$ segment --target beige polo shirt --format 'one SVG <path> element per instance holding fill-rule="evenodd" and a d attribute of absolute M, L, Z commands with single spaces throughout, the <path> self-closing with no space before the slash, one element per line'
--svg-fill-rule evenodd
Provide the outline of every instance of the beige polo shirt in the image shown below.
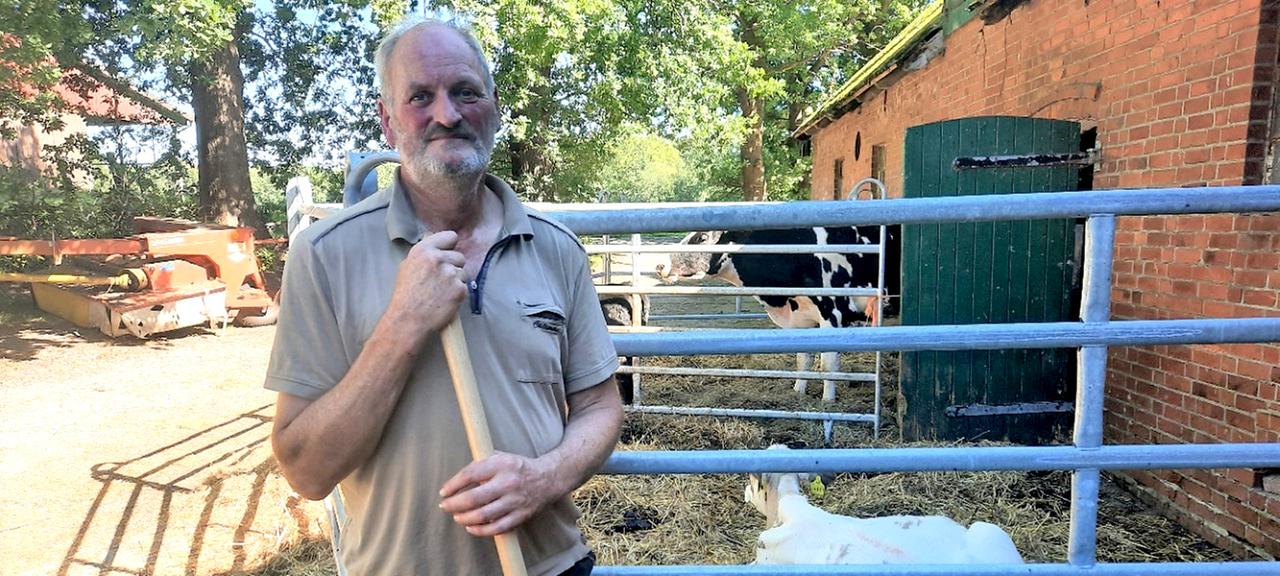
<path fill-rule="evenodd" d="M 617 360 L 593 286 L 584 250 L 570 231 L 522 205 L 506 183 L 489 175 L 485 184 L 501 196 L 504 206 L 503 231 L 475 280 L 460 314 L 496 450 L 534 457 L 548 452 L 560 443 L 566 421 L 566 396 L 601 383 L 616 371 Z M 352 575 L 500 575 L 493 539 L 472 537 L 437 507 L 439 487 L 471 460 L 455 396 L 439 339 L 434 338 L 419 357 L 373 456 L 340 483 L 351 518 L 340 539 L 345 564 Z M 399 266 L 411 246 L 429 234 L 398 184 L 311 226 L 292 243 L 285 271 L 277 333 L 266 378 L 266 388 L 309 399 L 317 399 L 344 377 L 389 304 Z M 517 531 L 530 575 L 560 574 L 589 552 L 575 521 L 580 514 L 567 497 L 547 507 Z"/>

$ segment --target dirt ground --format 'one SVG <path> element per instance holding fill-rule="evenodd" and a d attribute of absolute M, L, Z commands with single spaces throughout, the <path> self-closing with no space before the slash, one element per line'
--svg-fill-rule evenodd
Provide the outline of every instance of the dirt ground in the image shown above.
<path fill-rule="evenodd" d="M 268 440 L 274 395 L 260 386 L 275 329 L 271 328 L 188 329 L 143 341 L 129 337 L 116 340 L 33 310 L 25 288 L 0 284 L 0 499 L 0 574 L 17 576 L 99 574 L 214 575 L 260 573 L 278 551 L 298 541 L 318 540 L 324 514 L 319 504 L 297 501 L 276 471 Z"/>
<path fill-rule="evenodd" d="M 293 496 L 275 468 L 268 443 L 273 395 L 260 387 L 275 328 L 187 329 L 143 341 L 131 338 L 111 339 L 34 310 L 25 288 L 0 284 L 0 559 L 0 576 L 101 574 L 105 575 L 328 576 L 336 573 L 324 531 L 323 507 Z M 681 477 L 600 476 L 575 495 L 584 513 L 581 524 L 604 564 L 749 563 L 764 519 L 741 503 L 742 478 L 732 475 L 696 475 Z M 964 483 L 959 475 L 856 475 L 829 491 L 825 506 L 839 513 L 870 515 L 943 513 L 967 521 L 983 519 L 1007 526 L 1029 562 L 1062 562 L 1065 558 L 1068 474 L 995 473 Z M 815 423 L 629 415 L 621 449 L 701 449 L 760 448 L 776 441 L 821 445 L 821 427 Z M 1104 561 L 1232 560 L 1107 484 L 1101 517 L 1099 552 Z M 795 397 L 789 385 L 702 377 L 647 378 L 647 403 L 824 410 L 815 385 L 808 397 Z M 887 440 L 871 440 L 867 426 L 836 426 L 835 447 L 883 445 Z M 792 364 L 790 355 L 750 357 L 745 367 L 776 369 Z M 838 409 L 866 411 L 870 397 L 866 392 L 841 395 Z M 705 357 L 698 364 L 717 367 L 742 366 L 743 358 Z M 867 358 L 849 357 L 845 368 L 861 369 Z M 655 305 L 655 314 L 689 310 L 683 302 L 670 311 Z M 886 410 L 892 410 L 893 390 L 886 390 Z M 985 509 L 983 503 L 995 500 L 1002 505 Z"/>

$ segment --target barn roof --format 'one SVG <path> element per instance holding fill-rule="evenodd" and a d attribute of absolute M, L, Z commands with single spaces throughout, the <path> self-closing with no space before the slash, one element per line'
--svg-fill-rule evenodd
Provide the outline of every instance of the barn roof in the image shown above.
<path fill-rule="evenodd" d="M 840 115 L 860 105 L 860 97 L 898 67 L 905 58 L 913 53 L 913 49 L 928 39 L 944 26 L 944 0 L 936 0 L 926 8 L 877 54 L 819 105 L 818 109 L 801 119 L 791 136 L 801 139 L 807 139 L 818 129 L 828 124 Z"/>
<path fill-rule="evenodd" d="M 192 121 L 188 116 L 118 78 L 85 62 L 73 63 L 59 62 L 51 55 L 46 55 L 41 66 L 58 67 L 61 73 L 57 83 L 52 89 L 71 112 L 83 117 L 88 124 L 97 125 L 130 124 L 134 123 L 151 124 L 172 123 L 181 125 Z M 20 63 L 0 57 L 0 84 L 4 89 L 18 92 L 22 98 L 31 98 L 41 91 L 26 75 L 32 72 L 32 65 Z M 15 34 L 0 32 L 0 53 L 21 46 L 23 39 Z"/>
<path fill-rule="evenodd" d="M 126 124 L 153 124 L 172 123 L 180 125 L 190 122 L 190 118 L 181 112 L 144 93 L 126 82 L 87 65 L 83 64 L 63 69 L 62 77 L 55 89 L 64 102 L 76 113 L 85 118 L 89 124 L 105 125 Z"/>

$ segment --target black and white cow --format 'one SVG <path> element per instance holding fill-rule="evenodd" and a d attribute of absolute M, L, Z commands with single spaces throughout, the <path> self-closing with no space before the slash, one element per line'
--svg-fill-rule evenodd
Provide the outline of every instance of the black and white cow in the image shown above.
<path fill-rule="evenodd" d="M 871 253 L 760 254 L 734 253 L 680 253 L 655 266 L 658 277 L 668 283 L 706 278 L 718 278 L 737 286 L 753 287 L 840 288 L 875 288 L 878 278 L 878 255 Z M 875 297 L 811 296 L 756 296 L 773 322 L 781 328 L 848 327 L 870 324 L 875 308 Z M 879 244 L 880 226 L 828 227 L 691 233 L 682 240 L 681 244 L 726 245 L 833 245 Z M 889 237 L 886 243 L 886 293 L 892 295 L 899 294 L 898 227 L 888 227 Z M 823 370 L 833 372 L 839 370 L 839 354 L 825 351 L 822 355 Z M 807 371 L 812 368 L 812 355 L 800 352 L 797 356 L 798 370 Z M 824 383 L 824 399 L 835 400 L 835 382 L 827 379 Z M 797 379 L 794 390 L 803 393 L 807 386 L 807 380 Z M 885 304 L 886 312 L 894 309 L 892 297 Z"/>

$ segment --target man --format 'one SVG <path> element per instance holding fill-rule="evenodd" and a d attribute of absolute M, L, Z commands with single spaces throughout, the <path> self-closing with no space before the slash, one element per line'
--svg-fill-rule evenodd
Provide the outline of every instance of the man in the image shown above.
<path fill-rule="evenodd" d="M 601 466 L 617 441 L 622 409 L 612 375 L 618 363 L 592 286 L 585 251 L 569 231 L 524 208 L 506 183 L 485 174 L 499 122 L 492 76 L 473 36 L 439 20 L 398 27 L 379 46 L 376 61 L 382 88 L 379 110 L 384 135 L 403 157 L 394 186 L 309 228 L 292 246 L 286 270 L 278 330 L 265 385 L 279 393 L 271 442 L 286 479 L 302 496 L 320 500 L 340 482 L 352 521 L 342 530 L 343 561 L 352 575 L 500 575 L 493 535 L 515 532 L 531 575 L 588 574 L 593 560 L 575 521 L 579 514 L 567 496 Z M 472 463 L 438 333 L 460 314 L 498 455 Z"/>

